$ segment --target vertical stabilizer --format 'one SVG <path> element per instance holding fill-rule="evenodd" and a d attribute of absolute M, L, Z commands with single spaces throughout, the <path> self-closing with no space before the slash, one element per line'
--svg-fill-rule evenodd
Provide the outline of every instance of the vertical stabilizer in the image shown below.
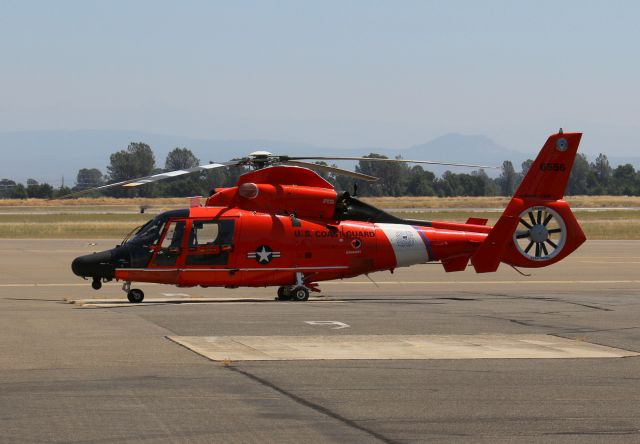
<path fill-rule="evenodd" d="M 470 259 L 477 272 L 489 272 L 496 271 L 500 262 L 523 267 L 542 267 L 557 262 L 572 252 L 587 239 L 566 202 L 562 200 L 581 138 L 582 133 L 565 133 L 561 132 L 550 136 L 530 168 L 504 212 L 485 240 Z"/>

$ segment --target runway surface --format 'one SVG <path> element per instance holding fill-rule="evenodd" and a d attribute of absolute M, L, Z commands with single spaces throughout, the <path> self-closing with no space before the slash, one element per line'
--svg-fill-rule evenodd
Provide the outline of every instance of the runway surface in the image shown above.
<path fill-rule="evenodd" d="M 202 289 L 140 284 L 146 295 L 145 304 L 129 305 L 118 284 L 107 284 L 98 292 L 70 272 L 69 265 L 74 256 L 112 247 L 115 241 L 64 240 L 3 240 L 0 244 L 0 442 L 590 442 L 636 442 L 640 441 L 640 316 L 640 241 L 596 241 L 587 243 L 565 261 L 526 277 L 505 266 L 495 274 L 477 275 L 472 271 L 446 274 L 440 265 L 425 265 L 370 276 L 376 284 L 365 278 L 321 283 L 322 293 L 306 303 L 273 301 L 274 289 Z M 238 349 L 254 357 L 263 352 L 276 360 L 244 360 Z M 352 347 L 353 354 L 344 360 L 344 347 Z M 199 348 L 214 344 L 213 353 Z"/>

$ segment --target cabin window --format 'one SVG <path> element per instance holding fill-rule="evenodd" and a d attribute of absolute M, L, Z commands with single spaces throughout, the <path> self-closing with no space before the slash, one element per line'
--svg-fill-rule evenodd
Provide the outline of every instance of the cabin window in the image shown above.
<path fill-rule="evenodd" d="M 227 265 L 229 253 L 232 249 L 232 243 L 235 221 L 233 220 L 192 220 L 191 232 L 189 236 L 188 250 L 186 260 L 186 265 Z"/>

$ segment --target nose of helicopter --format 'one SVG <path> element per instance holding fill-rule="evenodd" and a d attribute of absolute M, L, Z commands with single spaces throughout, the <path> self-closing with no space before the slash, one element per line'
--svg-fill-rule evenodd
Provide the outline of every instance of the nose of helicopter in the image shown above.
<path fill-rule="evenodd" d="M 81 277 L 87 277 L 113 279 L 115 272 L 115 265 L 113 262 L 113 249 L 81 256 L 80 256 L 73 260 L 71 266 L 73 273 Z"/>

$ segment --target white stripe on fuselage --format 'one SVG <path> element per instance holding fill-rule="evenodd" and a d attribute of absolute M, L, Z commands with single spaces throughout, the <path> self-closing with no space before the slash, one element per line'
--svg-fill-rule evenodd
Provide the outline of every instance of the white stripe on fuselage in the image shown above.
<path fill-rule="evenodd" d="M 410 225 L 378 223 L 374 225 L 384 232 L 392 246 L 396 259 L 397 267 L 409 266 L 415 264 L 424 263 L 429 261 L 429 257 L 425 243 L 417 229 Z"/>

